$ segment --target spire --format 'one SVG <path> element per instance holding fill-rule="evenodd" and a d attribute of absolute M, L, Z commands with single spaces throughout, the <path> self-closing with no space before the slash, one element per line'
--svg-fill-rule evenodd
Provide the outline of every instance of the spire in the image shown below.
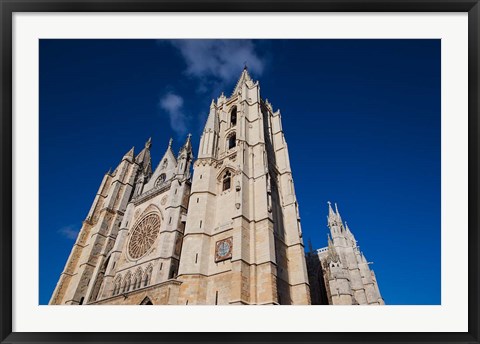
<path fill-rule="evenodd" d="M 334 225 L 336 223 L 337 217 L 336 213 L 334 212 L 332 208 L 331 203 L 332 202 L 328 201 L 328 208 L 329 208 L 328 212 L 328 216 L 327 218 L 328 222 L 328 226 L 330 227 Z"/>
<path fill-rule="evenodd" d="M 219 129 L 219 124 L 218 117 L 215 106 L 211 107 L 210 106 L 210 111 L 205 125 L 204 132 L 206 132 L 213 131 L 218 133 Z M 213 100 L 212 103 L 213 105 Z"/>
<path fill-rule="evenodd" d="M 177 160 L 176 159 L 175 155 L 172 149 L 173 138 L 170 138 L 168 144 L 167 148 L 164 154 L 160 160 L 156 168 L 157 169 L 162 168 L 160 169 L 165 169 L 171 162 L 175 165 Z"/>
<path fill-rule="evenodd" d="M 170 155 L 174 157 L 176 155 L 173 152 L 172 146 L 173 142 L 173 139 L 172 136 L 169 140 L 168 144 L 167 149 L 162 160 L 164 160 L 164 158 L 168 155 Z"/>
<path fill-rule="evenodd" d="M 248 72 L 246 65 L 245 65 L 243 70 L 237 83 L 232 93 L 232 95 L 235 95 L 241 88 L 244 82 L 253 81 L 251 77 Z"/>
<path fill-rule="evenodd" d="M 191 139 L 191 134 L 189 133 L 186 140 L 184 144 L 181 148 L 178 154 L 177 161 L 178 161 L 177 166 L 176 174 L 175 178 L 190 178 L 190 167 L 193 156 L 192 152 Z"/>
<path fill-rule="evenodd" d="M 125 159 L 133 161 L 134 155 L 134 146 L 124 155 L 123 159 Z"/>
<path fill-rule="evenodd" d="M 187 136 L 186 142 L 180 150 L 179 155 L 183 152 L 186 151 L 188 153 L 190 153 L 192 151 L 191 140 L 191 134 L 190 132 Z"/>
<path fill-rule="evenodd" d="M 331 206 L 331 202 L 329 201 L 327 201 L 327 202 L 329 209 L 329 217 L 331 217 L 335 216 L 335 214 Z"/>
<path fill-rule="evenodd" d="M 146 175 L 150 176 L 152 172 L 151 165 L 151 161 L 150 148 L 152 144 L 151 137 L 150 137 L 145 144 L 145 146 L 140 153 L 136 156 L 135 161 L 136 163 L 140 165 L 143 171 Z"/>
<path fill-rule="evenodd" d="M 337 219 L 339 224 L 342 224 L 342 220 L 338 209 L 337 203 L 335 203 L 335 207 Z"/>

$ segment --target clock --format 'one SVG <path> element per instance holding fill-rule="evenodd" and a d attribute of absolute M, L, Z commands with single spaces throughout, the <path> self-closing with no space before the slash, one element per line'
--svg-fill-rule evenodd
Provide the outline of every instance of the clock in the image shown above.
<path fill-rule="evenodd" d="M 215 253 L 215 262 L 223 261 L 224 260 L 231 259 L 232 257 L 233 238 L 231 237 L 224 239 L 216 242 Z"/>

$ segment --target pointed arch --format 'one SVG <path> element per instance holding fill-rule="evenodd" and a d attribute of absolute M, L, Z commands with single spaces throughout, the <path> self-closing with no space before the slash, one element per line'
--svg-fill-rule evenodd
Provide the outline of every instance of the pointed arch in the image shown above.
<path fill-rule="evenodd" d="M 226 137 L 226 149 L 227 151 L 236 147 L 236 133 L 233 129 Z"/>
<path fill-rule="evenodd" d="M 237 122 L 237 106 L 233 106 L 230 112 L 230 126 L 232 127 L 236 126 Z"/>
<path fill-rule="evenodd" d="M 147 295 L 142 301 L 140 304 L 141 305 L 153 305 L 153 303 L 149 297 Z"/>
<path fill-rule="evenodd" d="M 114 283 L 114 287 L 112 295 L 113 296 L 117 295 L 120 291 L 122 279 L 121 275 L 118 275 L 116 278 Z"/>
<path fill-rule="evenodd" d="M 217 178 L 217 183 L 219 192 L 221 193 L 221 192 L 229 190 L 233 185 L 235 175 L 238 173 L 234 168 L 226 164 L 216 176 Z"/>
<path fill-rule="evenodd" d="M 89 301 L 94 301 L 98 299 L 100 289 L 104 279 L 104 272 L 102 271 L 100 272 L 99 272 L 95 281 L 94 286 L 90 295 Z"/>
<path fill-rule="evenodd" d="M 128 292 L 130 290 L 131 280 L 131 274 L 132 273 L 128 272 L 124 279 L 122 286 L 122 293 Z"/>
<path fill-rule="evenodd" d="M 140 217 L 138 218 L 142 218 L 144 217 L 150 213 L 154 212 L 159 214 L 163 222 L 163 220 L 164 218 L 160 208 L 153 204 L 150 204 L 142 213 Z"/>
<path fill-rule="evenodd" d="M 218 173 L 217 171 L 216 177 L 218 182 L 221 182 L 223 178 L 223 177 L 227 171 L 230 171 L 232 177 L 240 173 L 241 172 L 237 170 L 236 167 L 231 164 L 230 164 L 227 162 L 226 161 Z"/>
<path fill-rule="evenodd" d="M 138 267 L 134 275 L 132 288 L 133 290 L 137 289 L 141 287 L 141 283 L 143 274 L 143 269 L 142 271 L 141 267 Z"/>
<path fill-rule="evenodd" d="M 148 286 L 150 284 L 151 280 L 152 273 L 153 271 L 153 267 L 150 263 L 146 270 L 144 276 L 143 280 L 144 282 L 144 287 Z"/>
<path fill-rule="evenodd" d="M 222 191 L 225 191 L 230 189 L 231 187 L 231 178 L 232 180 L 231 172 L 227 170 L 224 174 L 222 178 Z"/>

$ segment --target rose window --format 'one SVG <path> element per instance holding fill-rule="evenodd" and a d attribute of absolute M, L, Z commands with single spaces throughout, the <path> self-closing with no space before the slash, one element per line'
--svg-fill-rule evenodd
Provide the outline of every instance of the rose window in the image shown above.
<path fill-rule="evenodd" d="M 129 244 L 128 251 L 131 258 L 136 259 L 143 257 L 152 246 L 157 238 L 160 228 L 160 217 L 156 214 L 150 214 L 141 220 L 133 229 Z"/>

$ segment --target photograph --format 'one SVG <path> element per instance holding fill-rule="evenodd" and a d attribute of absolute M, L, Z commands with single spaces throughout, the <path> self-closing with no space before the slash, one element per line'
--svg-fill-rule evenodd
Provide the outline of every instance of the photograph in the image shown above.
<path fill-rule="evenodd" d="M 180 305 L 265 305 L 328 306 L 441 305 L 441 154 L 441 80 L 442 42 L 438 39 L 44 39 L 38 40 L 39 66 L 39 305 L 153 305 L 157 306 Z"/>

